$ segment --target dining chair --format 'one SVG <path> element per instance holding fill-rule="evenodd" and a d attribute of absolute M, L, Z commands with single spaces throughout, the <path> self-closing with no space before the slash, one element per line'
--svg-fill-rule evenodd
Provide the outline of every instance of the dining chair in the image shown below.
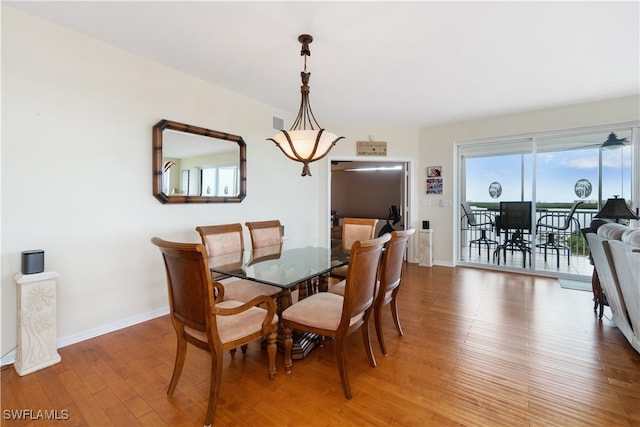
<path fill-rule="evenodd" d="M 255 249 L 267 246 L 280 245 L 282 242 L 282 227 L 279 220 L 270 220 L 264 221 L 246 222 L 245 224 L 249 230 L 253 249 Z"/>
<path fill-rule="evenodd" d="M 195 229 L 200 235 L 202 242 L 205 246 L 210 257 L 234 254 L 241 255 L 244 250 L 244 242 L 242 226 L 240 223 L 205 226 L 199 226 Z M 244 302 L 248 301 L 259 295 L 267 295 L 275 298 L 281 293 L 281 289 L 277 287 L 267 285 L 252 280 L 233 278 L 212 273 L 212 279 L 219 281 L 225 279 L 229 279 L 222 282 L 225 289 L 225 298 Z"/>
<path fill-rule="evenodd" d="M 567 264 L 570 265 L 571 253 L 571 245 L 565 245 L 563 240 L 572 235 L 580 236 L 581 225 L 575 215 L 576 209 L 585 201 L 577 201 L 572 206 L 570 210 L 567 214 L 561 214 L 556 212 L 544 214 L 537 220 L 536 227 L 536 234 L 540 236 L 546 235 L 546 241 L 535 246 L 539 248 L 544 248 L 544 260 L 547 261 L 547 249 L 555 250 L 557 257 L 557 268 L 560 268 L 560 251 L 567 251 Z"/>
<path fill-rule="evenodd" d="M 328 292 L 316 293 L 292 305 L 282 312 L 282 326 L 284 333 L 285 370 L 288 374 L 292 370 L 292 337 L 293 329 L 310 332 L 320 336 L 334 338 L 336 357 L 344 394 L 347 399 L 352 398 L 347 371 L 346 348 L 346 338 L 360 328 L 364 345 L 370 365 L 375 368 L 376 362 L 372 350 L 369 329 L 369 320 L 375 296 L 378 267 L 384 244 L 392 237 L 387 234 L 379 238 L 366 241 L 356 241 L 351 247 L 351 256 L 346 279 L 344 297 Z"/>
<path fill-rule="evenodd" d="M 341 246 L 343 251 L 349 252 L 354 242 L 374 239 L 378 219 L 366 218 L 355 218 L 345 217 L 343 218 L 342 233 L 342 239 Z M 331 276 L 338 278 L 346 278 L 348 265 L 349 264 L 334 268 L 331 272 Z"/>
<path fill-rule="evenodd" d="M 208 265 L 207 254 L 204 245 L 195 243 L 174 243 L 155 237 L 150 241 L 159 248 L 162 254 L 165 266 L 169 295 L 170 317 L 177 336 L 177 347 L 172 377 L 166 394 L 171 397 L 176 389 L 186 358 L 187 345 L 191 344 L 210 353 L 211 357 L 211 371 L 208 404 L 204 422 L 204 426 L 210 426 L 213 420 L 221 388 L 223 357 L 224 351 L 266 337 L 269 364 L 268 369 L 269 378 L 273 379 L 276 373 L 275 361 L 278 318 L 274 300 L 267 296 L 257 297 L 245 303 L 239 301 L 227 300 L 216 302 L 215 291 L 223 295 L 225 291 L 221 284 L 212 281 Z M 256 307 L 261 305 L 267 308 Z"/>
<path fill-rule="evenodd" d="M 374 319 L 376 332 L 381 350 L 384 355 L 388 354 L 386 348 L 382 331 L 382 308 L 387 305 L 390 305 L 392 317 L 397 331 L 400 336 L 404 336 L 401 326 L 398 313 L 397 302 L 397 297 L 400 287 L 405 251 L 410 237 L 415 233 L 415 229 L 409 229 L 407 230 L 399 230 L 391 232 L 391 239 L 385 244 L 385 248 L 381 258 L 378 276 L 377 292 L 374 302 Z M 344 280 L 330 287 L 328 291 L 339 295 L 344 295 L 346 282 Z"/>

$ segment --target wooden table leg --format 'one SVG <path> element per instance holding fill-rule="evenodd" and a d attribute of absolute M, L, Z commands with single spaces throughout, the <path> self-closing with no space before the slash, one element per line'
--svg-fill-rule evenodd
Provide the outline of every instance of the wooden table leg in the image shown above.
<path fill-rule="evenodd" d="M 292 345 L 292 359 L 303 359 L 315 346 L 318 339 L 317 335 L 309 332 L 302 332 L 294 330 L 292 336 L 293 340 Z M 292 305 L 291 289 L 283 289 L 283 290 L 280 300 L 278 316 L 282 319 L 282 312 Z M 278 328 L 277 347 L 279 352 L 284 353 L 284 337 L 285 335 L 280 323 Z M 299 300 L 306 298 L 310 290 L 308 289 L 310 280 L 309 283 L 305 282 L 298 285 L 299 294 Z"/>
<path fill-rule="evenodd" d="M 329 283 L 329 274 L 325 274 L 318 277 L 318 291 L 321 292 L 326 292 L 328 291 Z"/>

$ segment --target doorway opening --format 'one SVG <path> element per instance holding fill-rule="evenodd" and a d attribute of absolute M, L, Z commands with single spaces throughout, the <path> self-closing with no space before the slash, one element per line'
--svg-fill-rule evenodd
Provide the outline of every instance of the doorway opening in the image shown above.
<path fill-rule="evenodd" d="M 377 237 L 381 231 L 400 230 L 410 227 L 409 208 L 409 161 L 373 160 L 347 160 L 333 159 L 330 163 L 330 232 L 332 244 L 339 244 L 341 240 L 341 233 L 342 221 L 345 217 L 378 219 L 375 235 Z"/>

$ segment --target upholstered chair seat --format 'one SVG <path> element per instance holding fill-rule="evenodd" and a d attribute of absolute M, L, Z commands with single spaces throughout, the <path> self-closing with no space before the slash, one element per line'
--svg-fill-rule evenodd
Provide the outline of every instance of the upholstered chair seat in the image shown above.
<path fill-rule="evenodd" d="M 218 337 L 223 345 L 243 338 L 260 330 L 265 316 L 265 310 L 257 307 L 252 307 L 233 316 L 221 316 L 217 319 Z M 185 333 L 201 341 L 207 341 L 206 332 L 185 326 L 184 329 Z M 226 300 L 216 304 L 216 309 L 224 308 L 228 309 L 240 307 L 244 304 L 240 301 Z M 272 326 L 277 327 L 278 317 L 276 313 L 271 322 Z"/>
<path fill-rule="evenodd" d="M 333 330 L 337 329 L 341 320 L 344 300 L 343 296 L 327 292 L 322 292 L 314 295 L 314 299 L 308 298 L 304 299 L 290 306 L 286 311 L 286 319 L 293 322 L 304 323 L 310 327 Z M 350 326 L 362 319 L 364 313 L 359 313 L 350 320 Z"/>

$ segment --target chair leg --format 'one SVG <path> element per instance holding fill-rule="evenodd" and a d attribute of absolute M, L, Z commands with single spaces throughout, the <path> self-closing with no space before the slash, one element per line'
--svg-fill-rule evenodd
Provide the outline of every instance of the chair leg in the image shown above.
<path fill-rule="evenodd" d="M 284 359 L 285 369 L 286 373 L 291 373 L 292 365 L 292 348 L 293 344 L 292 333 L 292 329 L 290 325 L 284 323 L 283 327 L 285 336 L 284 337 Z"/>
<path fill-rule="evenodd" d="M 350 400 L 352 397 L 347 371 L 345 352 L 345 337 L 337 336 L 335 340 L 336 357 L 344 393 L 345 397 Z"/>
<path fill-rule="evenodd" d="M 184 364 L 186 358 L 187 342 L 184 338 L 181 333 L 178 333 L 177 346 L 176 354 L 173 373 L 167 393 L 168 396 L 172 396 L 174 392 L 180 377 Z"/>
<path fill-rule="evenodd" d="M 269 378 L 273 380 L 276 374 L 276 367 L 275 362 L 277 347 L 276 343 L 277 337 L 277 331 L 272 331 L 267 337 L 267 348 L 269 363 Z"/>
<path fill-rule="evenodd" d="M 387 356 L 387 352 L 384 340 L 381 323 L 382 323 L 381 316 L 382 318 L 382 306 L 375 305 L 374 310 L 374 320 L 376 333 L 379 345 L 383 354 Z"/>
<path fill-rule="evenodd" d="M 217 352 L 212 348 L 211 357 L 211 369 L 210 388 L 208 405 L 204 423 L 205 427 L 211 426 L 214 417 L 221 386 L 222 370 L 223 361 L 222 360 L 222 354 Z"/>
<path fill-rule="evenodd" d="M 371 341 L 370 336 L 369 325 L 369 321 L 370 320 L 366 319 L 364 324 L 361 326 L 363 342 L 365 347 L 365 351 L 367 354 L 369 362 L 372 367 L 376 367 L 376 361 L 373 353 Z"/>
<path fill-rule="evenodd" d="M 248 348 L 248 344 L 245 344 L 241 346 L 241 348 L 243 355 L 247 355 L 246 354 Z"/>
<path fill-rule="evenodd" d="M 399 336 L 403 336 L 403 331 L 400 322 L 397 306 L 397 302 L 396 295 L 394 295 L 390 303 L 392 315 L 396 328 L 398 332 Z"/>

